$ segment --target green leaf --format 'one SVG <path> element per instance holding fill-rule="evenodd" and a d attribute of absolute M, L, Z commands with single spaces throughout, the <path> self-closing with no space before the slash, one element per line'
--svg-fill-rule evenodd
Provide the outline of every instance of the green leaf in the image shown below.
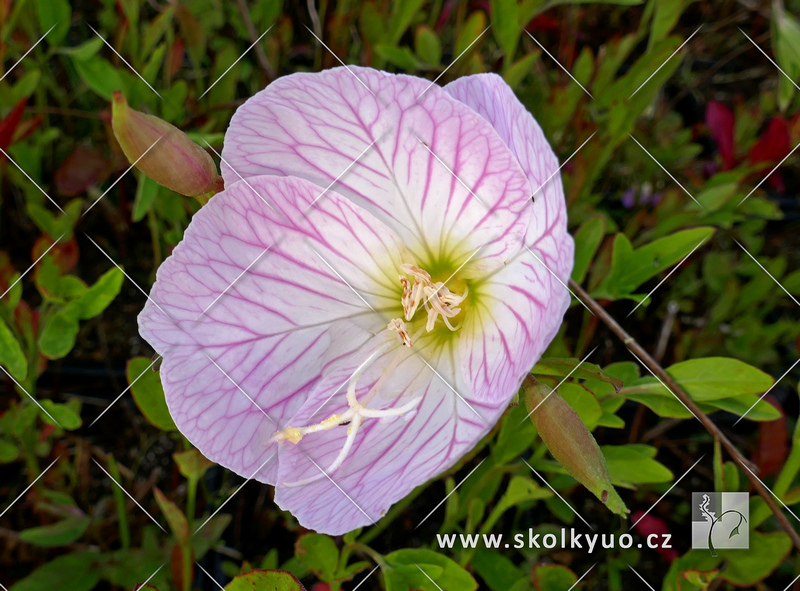
<path fill-rule="evenodd" d="M 198 481 L 202 478 L 207 470 L 215 464 L 203 456 L 200 451 L 195 448 L 190 449 L 182 452 L 175 452 L 172 457 L 175 461 L 181 474 L 188 479 Z"/>
<path fill-rule="evenodd" d="M 76 303 L 79 307 L 79 318 L 84 320 L 92 318 L 102 313 L 118 294 L 120 290 L 124 279 L 124 275 L 120 269 L 115 267 L 110 269 L 100 277 Z"/>
<path fill-rule="evenodd" d="M 583 281 L 590 264 L 601 243 L 606 231 L 606 225 L 605 218 L 597 214 L 583 222 L 577 231 L 574 236 L 575 248 L 575 261 L 572 273 L 572 279 L 580 285 Z"/>
<path fill-rule="evenodd" d="M 18 447 L 14 444 L 6 440 L 0 439 L 0 463 L 9 463 L 14 461 L 20 456 L 20 451 Z"/>
<path fill-rule="evenodd" d="M 232 515 L 222 513 L 214 516 L 209 519 L 197 520 L 193 523 L 192 529 L 193 533 L 191 538 L 192 548 L 194 552 L 195 559 L 198 560 L 203 556 L 218 543 L 232 519 Z"/>
<path fill-rule="evenodd" d="M 504 70 L 503 74 L 503 78 L 508 85 L 514 90 L 521 84 L 525 77 L 533 71 L 534 63 L 541 56 L 541 51 L 535 51 L 524 56 Z"/>
<path fill-rule="evenodd" d="M 521 579 L 527 579 L 526 574 L 519 568 L 507 557 L 496 551 L 483 548 L 479 548 L 475 554 L 471 562 L 472 565 L 481 577 L 492 591 L 509 591 Z"/>
<path fill-rule="evenodd" d="M 739 587 L 751 587 L 768 576 L 779 566 L 784 562 L 792 547 L 791 539 L 783 532 L 778 532 L 763 534 L 757 531 L 750 531 L 750 548 L 746 550 L 719 550 L 719 556 L 727 560 L 727 568 L 720 573 L 721 578 L 725 579 Z"/>
<path fill-rule="evenodd" d="M 418 14 L 423 3 L 423 0 L 395 0 L 391 3 L 392 9 L 392 13 L 390 18 L 389 45 L 396 45 L 408 27 L 411 23 L 413 18 Z"/>
<path fill-rule="evenodd" d="M 11 330 L 4 321 L 0 318 L 0 364 L 6 367 L 13 377 L 19 380 L 23 380 L 27 377 L 28 367 L 27 360 L 20 344 Z"/>
<path fill-rule="evenodd" d="M 173 533 L 179 542 L 185 542 L 189 540 L 190 532 L 188 522 L 183 512 L 175 503 L 170 500 L 156 486 L 154 493 L 156 500 L 166 518 Z"/>
<path fill-rule="evenodd" d="M 716 357 L 709 357 L 689 360 L 672 365 L 665 370 L 676 381 L 693 400 L 700 402 L 718 400 L 751 394 L 759 394 L 768 390 L 774 383 L 773 378 L 760 370 L 737 359 Z M 631 383 L 621 391 L 621 395 L 640 394 L 658 394 L 671 397 L 675 396 L 653 377 L 643 377 Z"/>
<path fill-rule="evenodd" d="M 80 60 L 85 61 L 95 56 L 104 45 L 103 39 L 94 35 L 90 40 L 73 47 L 62 47 L 57 49 L 56 52 L 70 57 L 75 60 Z"/>
<path fill-rule="evenodd" d="M 533 584 L 536 591 L 558 591 L 572 588 L 576 585 L 578 578 L 570 569 L 565 566 L 552 564 L 538 564 L 533 566 L 532 573 Z"/>
<path fill-rule="evenodd" d="M 412 71 L 418 68 L 419 64 L 415 56 L 408 47 L 399 47 L 387 44 L 379 44 L 375 46 L 375 51 L 378 55 L 391 64 L 407 71 Z"/>
<path fill-rule="evenodd" d="M 70 28 L 71 20 L 71 12 L 70 3 L 66 0 L 37 0 L 37 11 L 40 27 L 43 34 L 52 28 L 45 38 L 49 46 L 57 46 L 61 44 Z"/>
<path fill-rule="evenodd" d="M 79 75 L 89 88 L 101 97 L 111 102 L 113 92 L 117 90 L 125 91 L 126 87 L 120 74 L 108 61 L 98 55 L 96 55 L 88 59 L 75 59 L 73 55 L 73 63 Z"/>
<path fill-rule="evenodd" d="M 575 411 L 590 431 L 594 430 L 603 414 L 603 409 L 594 394 L 578 384 L 567 382 L 558 387 L 558 393 Z"/>
<path fill-rule="evenodd" d="M 10 587 L 10 591 L 51 591 L 55 589 L 65 589 L 65 575 L 69 576 L 69 584 L 68 591 L 90 591 L 100 582 L 100 572 L 96 565 L 104 559 L 103 555 L 86 551 L 80 551 L 60 556 L 36 569 L 34 572 Z"/>
<path fill-rule="evenodd" d="M 290 573 L 286 571 L 274 570 L 270 571 L 257 569 L 242 575 L 237 576 L 225 587 L 225 591 L 305 591 L 305 589 L 297 579 Z"/>
<path fill-rule="evenodd" d="M 590 363 L 581 363 L 579 359 L 565 358 L 544 358 L 537 363 L 531 371 L 532 375 L 563 377 L 569 376 L 574 379 L 584 379 L 597 380 L 611 384 L 617 392 L 623 386 L 623 382 L 619 379 L 609 374 L 597 365 Z"/>
<path fill-rule="evenodd" d="M 324 582 L 331 582 L 335 580 L 339 559 L 339 551 L 335 543 L 329 536 L 325 535 L 312 533 L 300 537 L 295 544 L 295 556 L 313 573 Z"/>
<path fill-rule="evenodd" d="M 58 423 L 58 425 L 69 431 L 78 429 L 83 424 L 79 414 L 72 409 L 66 404 L 57 403 L 47 399 L 41 401 L 42 406 Z M 48 416 L 43 414 L 41 419 L 50 424 L 54 424 Z"/>
<path fill-rule="evenodd" d="M 70 275 L 62 275 L 60 270 L 53 257 L 48 255 L 43 258 L 39 264 L 36 271 L 35 278 L 36 287 L 44 299 L 51 302 L 60 303 L 66 303 L 68 300 L 78 298 L 85 294 L 88 288 L 84 282 L 77 277 Z"/>
<path fill-rule="evenodd" d="M 79 330 L 79 325 L 77 317 L 72 315 L 66 307 L 48 318 L 39 336 L 39 348 L 41 353 L 46 357 L 50 359 L 58 359 L 64 357 L 71 351 L 75 344 L 75 340 Z"/>
<path fill-rule="evenodd" d="M 166 431 L 177 430 L 166 404 L 163 388 L 157 372 L 147 368 L 154 364 L 150 359 L 143 357 L 136 357 L 129 361 L 126 370 L 127 377 L 135 403 L 148 421 L 159 429 Z"/>
<path fill-rule="evenodd" d="M 667 36 L 677 23 L 678 19 L 685 9 L 693 0 L 655 0 L 655 11 L 651 28 L 650 43 L 651 45 Z"/>
<path fill-rule="evenodd" d="M 159 192 L 160 185 L 142 173 L 138 178 L 138 184 L 132 211 L 132 221 L 135 222 L 141 221 L 150 209 Z"/>
<path fill-rule="evenodd" d="M 507 64 L 512 64 L 520 35 L 523 29 L 519 21 L 519 17 L 517 0 L 491 0 L 491 13 L 492 29 L 499 46 L 502 50 Z"/>
<path fill-rule="evenodd" d="M 657 451 L 654 447 L 641 444 L 626 444 L 628 445 L 616 446 L 606 445 L 600 447 L 605 457 L 614 485 L 629 486 L 638 484 L 668 482 L 674 477 L 671 471 L 654 459 Z"/>
<path fill-rule="evenodd" d="M 536 437 L 536 430 L 532 422 L 526 419 L 527 411 L 524 405 L 518 405 L 510 408 L 503 418 L 496 442 L 491 448 L 491 453 L 497 464 L 504 464 L 517 457 L 531 445 Z"/>
<path fill-rule="evenodd" d="M 441 58 L 441 43 L 436 33 L 429 27 L 425 25 L 421 25 L 416 29 L 415 44 L 416 54 L 423 63 L 430 65 L 439 65 Z"/>
<path fill-rule="evenodd" d="M 486 28 L 486 15 L 481 11 L 474 11 L 466 21 L 458 33 L 455 44 L 454 55 L 459 56 L 469 47 L 471 53 L 477 51 L 480 45 L 480 41 L 475 42 Z M 466 54 L 461 57 L 462 61 L 467 58 Z M 470 46 L 474 41 L 474 44 Z"/>
<path fill-rule="evenodd" d="M 386 566 L 384 570 L 387 591 L 406 590 L 410 588 L 423 591 L 473 591 L 477 589 L 477 583 L 469 573 L 452 560 L 434 551 L 425 549 L 401 549 L 386 556 Z"/>
<path fill-rule="evenodd" d="M 549 498 L 554 495 L 549 489 L 543 488 L 529 478 L 518 476 L 513 476 L 505 492 L 493 509 L 489 516 L 482 527 L 481 532 L 488 533 L 504 512 L 513 507 L 525 502 Z"/>
<path fill-rule="evenodd" d="M 90 516 L 78 516 L 67 518 L 50 525 L 26 529 L 20 532 L 19 536 L 24 541 L 38 546 L 51 547 L 66 545 L 76 541 L 81 537 L 87 528 L 91 520 Z"/>
<path fill-rule="evenodd" d="M 779 107 L 783 112 L 788 108 L 796 91 L 795 85 L 791 82 L 800 79 L 800 25 L 794 16 L 783 9 L 782 4 L 775 2 L 773 11 L 772 34 L 775 56 L 778 64 L 786 75 L 782 73 L 777 73 L 779 87 L 778 98 Z"/>
<path fill-rule="evenodd" d="M 688 255 L 693 249 L 713 235 L 715 229 L 708 227 L 701 227 L 681 231 L 657 240 L 634 250 L 628 238 L 622 233 L 617 234 L 614 241 L 611 269 L 606 278 L 597 289 L 595 297 L 614 299 L 629 294 L 646 281 L 675 264 Z"/>

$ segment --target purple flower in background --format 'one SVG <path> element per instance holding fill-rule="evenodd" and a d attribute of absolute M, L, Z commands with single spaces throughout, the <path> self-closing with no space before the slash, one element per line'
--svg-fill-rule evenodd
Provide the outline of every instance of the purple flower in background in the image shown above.
<path fill-rule="evenodd" d="M 209 458 L 244 476 L 275 485 L 275 502 L 306 527 L 335 535 L 374 522 L 412 489 L 450 467 L 492 428 L 557 330 L 570 300 L 564 285 L 573 264 L 573 242 L 566 230 L 566 209 L 556 159 L 538 125 L 498 75 L 467 76 L 442 88 L 422 79 L 361 68 L 338 68 L 314 74 L 295 74 L 278 79 L 238 109 L 225 136 L 222 171 L 226 187 L 195 215 L 182 241 L 158 271 L 151 298 L 139 318 L 140 332 L 164 358 L 160 374 L 171 414 L 183 434 Z"/>

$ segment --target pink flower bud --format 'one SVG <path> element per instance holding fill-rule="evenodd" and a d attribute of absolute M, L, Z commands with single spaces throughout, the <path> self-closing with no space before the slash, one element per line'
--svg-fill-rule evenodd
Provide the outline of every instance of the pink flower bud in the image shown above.
<path fill-rule="evenodd" d="M 144 174 L 167 188 L 184 195 L 195 197 L 211 192 L 219 192 L 223 189 L 222 179 L 218 174 L 214 163 L 209 154 L 181 131 L 172 125 L 156 117 L 131 109 L 121 91 L 115 91 L 113 95 L 112 112 L 112 125 L 114 133 L 126 157 Z"/>
<path fill-rule="evenodd" d="M 525 399 L 528 408 L 535 411 L 530 416 L 542 439 L 553 456 L 571 475 L 593 493 L 613 512 L 623 516 L 630 512 L 613 487 L 604 456 L 591 433 L 577 414 L 566 401 L 548 387 L 529 376 L 523 384 Z"/>

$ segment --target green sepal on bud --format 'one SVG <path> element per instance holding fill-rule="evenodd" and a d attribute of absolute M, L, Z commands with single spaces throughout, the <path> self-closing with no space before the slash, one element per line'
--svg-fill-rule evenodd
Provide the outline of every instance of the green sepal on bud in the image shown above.
<path fill-rule="evenodd" d="M 114 134 L 127 159 L 144 174 L 161 185 L 180 194 L 192 197 L 196 197 L 221 191 L 223 187 L 223 182 L 210 155 L 202 148 L 176 127 L 157 117 L 131 109 L 121 91 L 115 91 L 113 95 L 112 110 L 112 126 Z"/>
<path fill-rule="evenodd" d="M 629 511 L 611 483 L 611 477 L 603 454 L 593 436 L 579 416 L 565 400 L 547 386 L 529 375 L 523 384 L 523 391 L 526 405 L 530 411 L 535 410 L 530 417 L 541 438 L 554 458 L 577 480 L 591 492 L 615 514 L 626 516 Z"/>

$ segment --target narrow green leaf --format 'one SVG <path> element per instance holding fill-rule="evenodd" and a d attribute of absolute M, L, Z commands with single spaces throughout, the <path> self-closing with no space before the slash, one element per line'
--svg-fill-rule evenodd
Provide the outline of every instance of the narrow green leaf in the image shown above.
<path fill-rule="evenodd" d="M 61 44 L 70 28 L 71 22 L 71 10 L 70 3 L 66 0 L 37 0 L 37 11 L 40 27 L 43 34 L 50 30 L 45 39 L 49 46 L 57 46 Z"/>
<path fill-rule="evenodd" d="M 575 261 L 572 273 L 572 278 L 576 283 L 581 284 L 584 280 L 587 271 L 591 262 L 595 255 L 606 232 L 606 225 L 605 218 L 599 215 L 591 217 L 582 223 L 574 236 L 575 246 Z"/>
<path fill-rule="evenodd" d="M 158 504 L 166 518 L 173 533 L 178 541 L 182 543 L 187 541 L 190 536 L 189 526 L 186 517 L 180 508 L 173 502 L 166 497 L 158 488 L 154 488 L 154 494 Z"/>
<path fill-rule="evenodd" d="M 131 386 L 131 391 L 137 406 L 150 423 L 162 430 L 169 431 L 177 429 L 167 407 L 163 390 L 158 373 L 148 368 L 152 365 L 152 361 L 144 357 L 137 357 L 129 360 L 126 371 L 128 382 Z"/>
<path fill-rule="evenodd" d="M 66 545 L 76 541 L 81 537 L 89 525 L 91 518 L 87 516 L 68 517 L 50 525 L 43 526 L 26 529 L 20 532 L 20 538 L 24 541 L 38 546 L 47 547 L 53 547 Z"/>

